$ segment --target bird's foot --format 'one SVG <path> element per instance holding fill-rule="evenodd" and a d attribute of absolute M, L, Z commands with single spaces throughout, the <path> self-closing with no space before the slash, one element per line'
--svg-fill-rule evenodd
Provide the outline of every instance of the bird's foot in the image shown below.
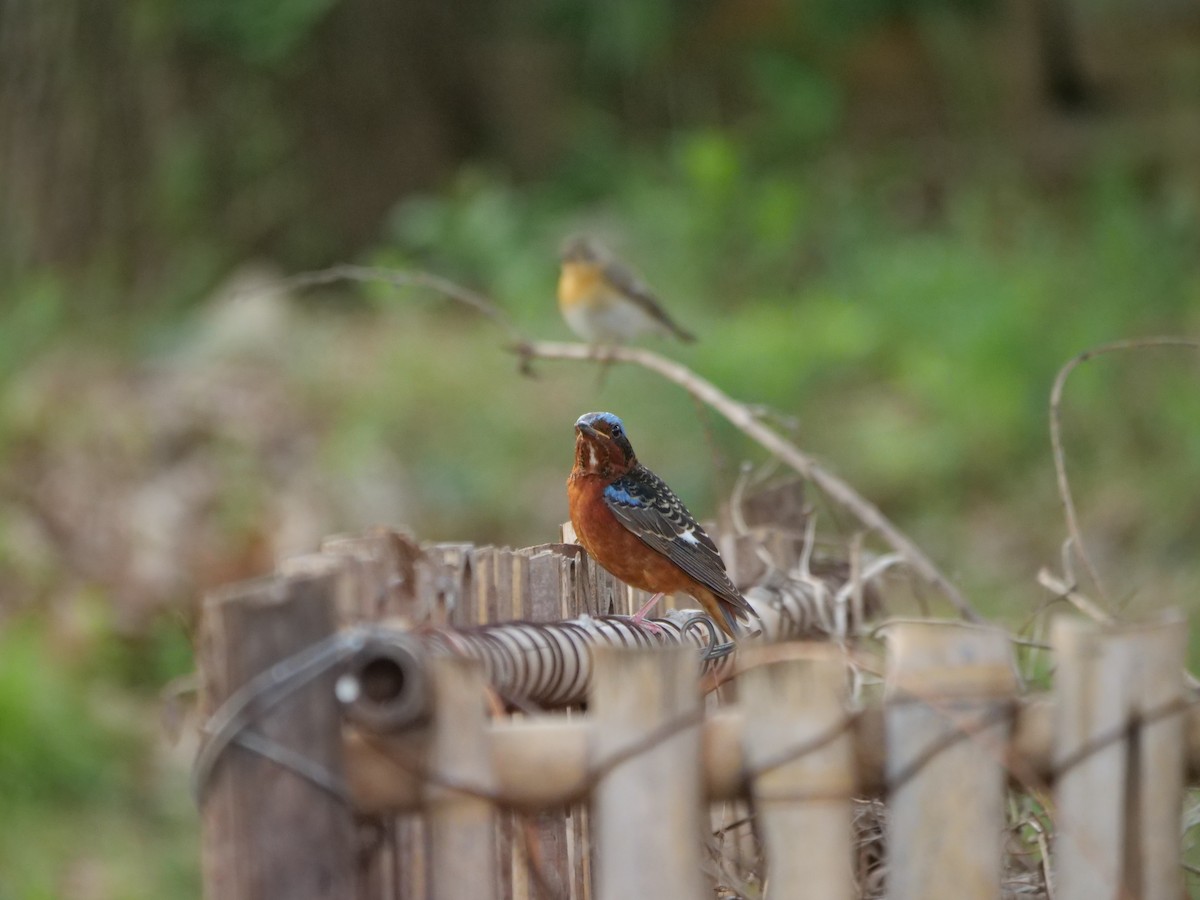
<path fill-rule="evenodd" d="M 664 629 L 660 626 L 642 616 L 635 615 L 627 618 L 630 623 L 638 627 L 655 636 L 660 635 L 664 633 Z"/>
<path fill-rule="evenodd" d="M 646 617 L 662 597 L 664 595 L 660 592 L 653 595 L 629 620 L 633 624 L 656 636 L 663 633 L 664 629 L 650 621 Z"/>
<path fill-rule="evenodd" d="M 660 635 L 664 633 L 664 629 L 660 626 L 640 615 L 628 617 L 629 622 L 653 635 Z"/>

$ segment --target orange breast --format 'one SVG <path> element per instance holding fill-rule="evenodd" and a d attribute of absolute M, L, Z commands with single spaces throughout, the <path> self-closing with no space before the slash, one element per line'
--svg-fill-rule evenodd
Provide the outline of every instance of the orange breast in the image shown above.
<path fill-rule="evenodd" d="M 681 591 L 695 596 L 696 583 L 665 556 L 650 548 L 616 519 L 603 498 L 603 482 L 595 476 L 572 477 L 568 484 L 568 497 L 571 520 L 578 539 L 593 559 L 618 578 L 636 588 L 651 592 L 673 593 Z"/>
<path fill-rule="evenodd" d="M 589 263 L 566 262 L 562 264 L 558 286 L 558 297 L 560 305 L 563 309 L 579 305 L 589 305 L 598 302 L 599 290 L 602 283 L 602 275 L 599 267 Z"/>
<path fill-rule="evenodd" d="M 592 558 L 619 579 L 636 588 L 653 593 L 686 593 L 693 597 L 725 633 L 732 637 L 736 636 L 726 620 L 726 603 L 705 586 L 694 580 L 664 556 L 646 545 L 617 520 L 603 499 L 603 482 L 596 476 L 573 474 L 568 481 L 568 500 L 571 520 L 578 540 Z"/>

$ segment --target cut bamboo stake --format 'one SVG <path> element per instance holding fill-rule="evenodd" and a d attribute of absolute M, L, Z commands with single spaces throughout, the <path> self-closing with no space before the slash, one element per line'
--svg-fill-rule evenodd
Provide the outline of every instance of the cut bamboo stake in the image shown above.
<path fill-rule="evenodd" d="M 1011 724 L 1009 712 L 1017 688 L 1008 636 L 998 629 L 941 622 L 911 622 L 891 627 L 885 722 L 888 751 L 887 774 L 892 791 L 889 817 L 887 890 L 890 900 L 954 900 L 999 897 L 1006 774 L 1003 764 Z"/>
<path fill-rule="evenodd" d="M 651 594 L 626 585 L 589 557 L 580 545 L 572 524 L 568 521 L 561 524 L 560 532 L 563 543 L 557 546 L 574 548 L 578 554 L 578 577 L 577 592 L 582 603 L 573 614 L 587 613 L 594 616 L 615 615 L 632 615 L 649 600 Z M 674 596 L 660 597 L 659 614 L 674 607 Z"/>
<path fill-rule="evenodd" d="M 480 611 L 481 621 L 488 622 L 511 621 L 519 617 L 514 607 L 513 586 L 513 550 L 506 548 L 490 548 L 487 572 L 481 569 L 477 574 L 481 599 Z M 493 819 L 497 885 L 494 893 L 497 900 L 514 900 L 514 892 L 520 887 L 514 880 L 515 873 L 519 879 L 529 871 L 523 861 L 513 864 L 518 842 L 514 838 L 517 825 L 511 812 L 507 810 L 496 810 Z M 484 734 L 484 753 L 488 750 Z"/>
<path fill-rule="evenodd" d="M 485 711 L 485 684 L 480 666 L 472 661 L 450 657 L 433 660 L 434 716 L 428 762 L 432 769 L 427 789 L 433 900 L 486 900 L 495 896 L 497 881 L 493 807 L 489 801 L 444 785 L 465 782 L 482 791 L 493 790 Z"/>
<path fill-rule="evenodd" d="M 309 900 L 355 896 L 354 820 L 349 806 L 324 788 L 271 758 L 240 746 L 236 737 L 217 760 L 208 785 L 202 785 L 203 861 L 205 897 L 211 900 Z M 338 575 L 329 569 L 321 574 L 263 578 L 208 595 L 204 604 L 201 660 L 206 708 L 211 712 L 250 680 L 334 634 L 334 601 Z M 249 705 L 242 735 L 252 734 L 309 761 L 335 778 L 341 774 L 340 722 L 331 671 L 306 682 L 268 710 Z"/>
<path fill-rule="evenodd" d="M 277 572 L 286 577 L 331 572 L 336 578 L 335 609 L 338 622 L 344 625 L 375 620 L 380 614 L 387 595 L 388 570 L 387 547 L 389 537 L 399 539 L 399 535 L 378 532 L 370 535 L 331 538 L 322 542 L 322 553 L 288 558 L 280 562 Z M 362 817 L 356 823 L 357 891 L 359 900 L 373 900 L 380 897 L 398 895 L 398 886 L 394 883 L 397 830 L 392 819 Z"/>
<path fill-rule="evenodd" d="M 321 553 L 341 559 L 346 564 L 351 584 L 349 605 L 338 603 L 342 623 L 358 624 L 390 617 L 398 617 L 414 623 L 428 619 L 429 611 L 422 602 L 431 595 L 418 592 L 417 567 L 423 555 L 420 547 L 412 537 L 380 526 L 360 535 L 340 535 L 331 537 L 322 542 Z"/>
<path fill-rule="evenodd" d="M 1135 714 L 1142 723 L 1137 755 L 1138 765 L 1136 776 L 1139 787 L 1131 821 L 1136 833 L 1125 845 L 1140 850 L 1138 861 L 1128 864 L 1135 895 L 1144 900 L 1175 900 L 1183 895 L 1180 829 L 1184 788 L 1184 718 L 1180 715 L 1156 717 L 1156 712 L 1174 706 L 1182 706 L 1187 698 L 1183 673 L 1186 656 L 1187 630 L 1185 620 L 1177 615 L 1169 615 L 1163 623 L 1135 630 L 1129 638 L 1138 672 L 1138 693 L 1135 699 Z"/>
<path fill-rule="evenodd" d="M 591 895 L 591 866 L 593 849 L 590 838 L 587 807 L 580 801 L 562 810 L 564 798 L 550 805 L 550 815 L 542 807 L 527 832 L 530 851 L 536 854 L 551 897 L 545 898 L 540 890 L 532 895 L 539 900 L 587 900 Z M 526 585 L 524 617 L 534 622 L 560 621 L 587 614 L 589 597 L 582 582 L 588 568 L 583 549 L 575 543 L 549 543 L 520 553 L 515 563 L 514 588 Z M 556 682 L 569 695 L 585 696 L 586 681 L 581 679 L 575 691 L 570 684 L 564 685 L 562 675 L 571 667 L 580 647 L 569 639 L 547 648 L 550 665 L 546 666 L 539 685 L 548 698 Z M 547 760 L 548 769 L 562 769 L 556 758 Z M 525 560 L 528 564 L 526 581 L 522 567 Z M 585 734 L 580 744 L 586 754 L 586 738 Z M 529 647 L 524 647 L 522 653 L 528 657 Z"/>
<path fill-rule="evenodd" d="M 593 896 L 593 873 L 596 867 L 596 849 L 592 838 L 593 832 L 592 813 L 585 799 L 572 807 L 566 835 L 569 866 L 572 875 L 570 900 L 590 900 Z M 564 543 L 557 545 L 559 554 L 560 594 L 562 598 L 562 617 L 569 618 L 586 615 L 597 611 L 587 605 L 590 598 L 586 596 L 581 584 L 588 561 L 582 547 L 575 543 Z M 576 715 L 569 712 L 568 717 Z"/>
<path fill-rule="evenodd" d="M 751 772 L 758 772 L 751 782 L 751 792 L 765 846 L 768 866 L 766 898 L 784 900 L 818 897 L 828 900 L 849 900 L 856 895 L 852 870 L 852 799 L 855 786 L 855 763 L 846 716 L 846 668 L 844 658 L 833 648 L 813 645 L 806 658 L 796 658 L 759 666 L 747 659 L 748 670 L 743 677 L 744 755 Z M 787 755 L 838 732 L 838 736 L 783 763 Z"/>
<path fill-rule="evenodd" d="M 592 825 L 597 834 L 600 859 L 597 896 L 603 900 L 650 898 L 657 900 L 693 900 L 703 893 L 699 855 L 702 840 L 700 708 L 695 655 L 683 649 L 626 651 L 598 647 L 596 654 L 598 676 L 594 688 L 594 764 L 604 768 L 624 754 L 631 754 L 604 773 L 595 789 Z"/>
<path fill-rule="evenodd" d="M 433 601 L 430 624 L 461 627 L 480 623 L 474 616 L 474 592 L 472 554 L 474 549 L 472 544 L 458 542 L 427 545 L 424 549 L 424 571 L 418 577 L 431 584 Z"/>
<path fill-rule="evenodd" d="M 1127 648 L 1089 622 L 1063 616 L 1056 619 L 1051 628 L 1057 663 L 1055 693 L 1057 700 L 1056 761 L 1067 766 L 1058 781 L 1055 793 L 1056 822 L 1054 855 L 1057 900 L 1104 900 L 1124 896 L 1120 884 L 1123 853 L 1127 747 L 1124 741 L 1111 742 L 1080 760 L 1071 759 L 1092 740 L 1123 727 L 1131 689 Z"/>
<path fill-rule="evenodd" d="M 574 613 L 567 610 L 566 593 L 562 590 L 561 569 L 562 553 L 556 549 L 564 545 L 542 545 L 530 549 L 528 556 L 529 565 L 528 580 L 528 602 L 527 617 L 533 621 L 545 622 L 573 617 Z"/>
<path fill-rule="evenodd" d="M 418 595 L 416 571 L 423 555 L 418 544 L 408 535 L 378 527 L 363 535 L 331 537 L 322 542 L 322 557 L 338 561 L 341 572 L 337 604 L 340 623 L 356 625 L 389 617 L 413 623 L 428 616 L 428 609 L 418 605 L 418 599 L 427 599 L 431 594 Z M 413 898 L 425 896 L 427 862 L 424 820 L 419 817 L 393 815 L 387 818 L 365 819 L 359 823 L 358 886 L 360 900 L 377 900 L 384 897 Z M 285 560 L 280 567 L 280 571 L 301 570 L 311 555 L 294 560 Z"/>
<path fill-rule="evenodd" d="M 1176 899 L 1181 893 L 1179 866 L 1179 826 L 1182 795 L 1184 721 L 1180 715 L 1160 716 L 1141 726 L 1138 720 L 1183 700 L 1182 668 L 1186 633 L 1175 618 L 1149 627 L 1105 626 L 1062 616 L 1053 623 L 1052 638 L 1059 663 L 1056 678 L 1057 720 L 1056 764 L 1064 769 L 1056 785 L 1055 874 L 1058 900 L 1102 900 L 1127 897 Z M 1127 730 L 1123 740 L 1110 739 Z"/>
<path fill-rule="evenodd" d="M 520 833 L 520 839 L 513 841 L 511 863 L 513 897 L 517 900 L 543 900 L 542 893 L 549 892 L 551 898 L 569 900 L 570 875 L 566 833 L 567 823 L 566 808 L 551 808 L 523 817 L 507 811 L 503 814 L 511 817 L 512 827 Z M 560 617 L 560 598 L 556 592 L 546 591 L 545 567 L 535 564 L 532 559 L 545 551 L 532 549 L 512 554 L 512 573 L 513 617 L 533 621 L 555 620 Z M 543 886 L 530 874 L 535 865 L 545 882 Z M 554 672 L 550 669 L 545 684 Z"/>
<path fill-rule="evenodd" d="M 530 896 L 536 900 L 575 900 L 579 896 L 572 890 L 575 882 L 584 883 L 583 875 L 574 871 L 570 850 L 571 838 L 570 831 L 584 810 L 581 805 L 571 809 L 563 805 L 535 812 L 529 832 L 532 852 L 537 853 L 550 898 L 545 898 L 535 890 Z M 548 622 L 570 617 L 567 597 L 561 589 L 560 574 L 560 561 L 563 555 L 562 545 L 543 545 L 516 556 L 514 578 L 515 587 L 525 599 L 523 617 L 535 622 Z M 560 657 L 551 669 L 544 684 L 549 685 L 566 661 Z M 574 555 L 580 553 L 580 548 L 572 547 L 567 551 Z"/>

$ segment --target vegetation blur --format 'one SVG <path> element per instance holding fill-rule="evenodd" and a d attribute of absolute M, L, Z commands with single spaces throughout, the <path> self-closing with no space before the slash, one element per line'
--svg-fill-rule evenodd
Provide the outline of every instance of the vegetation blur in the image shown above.
<path fill-rule="evenodd" d="M 1041 565 L 1059 568 L 1065 531 L 1047 434 L 1048 395 L 1057 369 L 1077 352 L 1110 339 L 1200 332 L 1200 12 L 1191 0 L 927 0 L 696 2 L 189 0 L 177 3 L 0 2 L 0 751 L 0 899 L 191 897 L 198 893 L 196 815 L 185 783 L 196 731 L 188 717 L 192 635 L 203 590 L 268 571 L 278 556 L 314 549 L 322 536 L 380 522 L 407 526 L 420 538 L 525 545 L 551 540 L 566 516 L 564 487 L 578 414 L 608 408 L 624 417 L 640 455 L 703 516 L 713 516 L 745 463 L 765 465 L 765 454 L 677 389 L 640 370 L 543 362 L 524 378 L 495 324 L 428 291 L 352 282 L 288 291 L 280 277 L 341 263 L 423 270 L 487 294 L 531 337 L 567 339 L 554 299 L 558 244 L 570 232 L 596 233 L 643 275 L 698 344 L 646 341 L 744 401 L 775 410 L 799 443 L 882 507 L 989 615 L 1016 625 L 1052 599 L 1034 580 Z M 1085 533 L 1119 613 L 1181 604 L 1195 614 L 1200 588 L 1200 395 L 1196 354 L 1164 349 L 1103 357 L 1074 372 L 1062 404 L 1068 466 Z M 854 526 L 822 507 L 822 527 L 849 538 Z"/>

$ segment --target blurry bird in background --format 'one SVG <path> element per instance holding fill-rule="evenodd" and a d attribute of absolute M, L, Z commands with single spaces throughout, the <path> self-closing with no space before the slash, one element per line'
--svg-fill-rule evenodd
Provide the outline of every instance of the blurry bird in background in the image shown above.
<path fill-rule="evenodd" d="M 590 556 L 613 575 L 636 588 L 655 594 L 633 619 L 653 632 L 658 627 L 644 621 L 646 614 L 664 593 L 684 592 L 694 597 L 719 627 L 732 638 L 737 638 L 737 620 L 747 620 L 753 611 L 728 576 L 716 546 L 666 483 L 638 461 L 620 419 L 609 412 L 594 412 L 583 415 L 575 422 L 576 438 L 575 463 L 567 483 L 570 518 L 578 540 Z"/>
<path fill-rule="evenodd" d="M 575 236 L 565 242 L 562 249 L 558 294 L 559 307 L 569 327 L 586 342 L 603 345 L 624 344 L 645 333 L 672 335 L 684 342 L 694 342 L 694 336 L 677 325 L 663 309 L 650 289 L 620 263 L 599 243 L 589 237 Z"/>

